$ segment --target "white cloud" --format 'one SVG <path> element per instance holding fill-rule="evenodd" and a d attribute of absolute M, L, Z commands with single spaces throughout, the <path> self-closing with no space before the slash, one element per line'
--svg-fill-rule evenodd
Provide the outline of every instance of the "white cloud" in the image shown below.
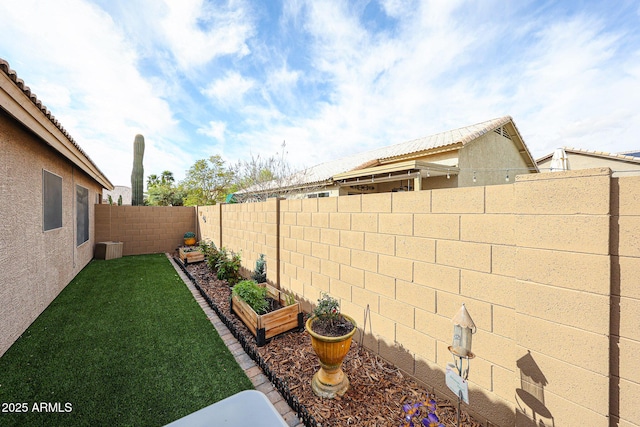
<path fill-rule="evenodd" d="M 197 132 L 215 139 L 221 142 L 225 142 L 225 137 L 226 125 L 224 122 L 214 121 L 210 121 L 206 127 L 197 129 Z"/>
<path fill-rule="evenodd" d="M 218 6 L 202 0 L 170 0 L 166 2 L 167 13 L 160 23 L 169 46 L 180 67 L 186 69 L 204 64 L 221 55 L 236 55 L 241 57 L 250 53 L 246 41 L 254 31 L 251 17 L 245 5 L 240 1 L 230 1 L 228 6 Z"/>
<path fill-rule="evenodd" d="M 145 169 L 156 169 L 153 153 L 174 148 L 165 142 L 166 138 L 178 140 L 182 137 L 168 103 L 156 95 L 156 87 L 137 71 L 137 54 L 110 17 L 99 8 L 79 0 L 69 0 L 53 2 L 37 2 L 25 0 L 10 7 L 0 6 L 0 36 L 5 42 L 0 45 L 8 54 L 6 58 L 12 66 L 113 183 L 117 185 L 128 185 L 133 155 L 132 146 L 134 136 L 140 132 L 146 137 Z M 166 168 L 164 163 L 158 169 Z"/>
<path fill-rule="evenodd" d="M 236 71 L 229 71 L 223 78 L 216 80 L 209 84 L 206 88 L 202 90 L 203 94 L 217 102 L 225 106 L 239 104 L 243 99 L 244 94 L 254 87 L 255 83 L 252 79 L 245 78 Z"/>
<path fill-rule="evenodd" d="M 629 13 L 611 14 L 590 4 L 575 12 L 568 7 L 514 3 L 499 9 L 470 1 L 435 2 L 384 0 L 376 12 L 383 20 L 372 25 L 361 13 L 370 6 L 362 2 L 289 1 L 280 5 L 211 0 L 103 2 L 104 10 L 80 0 L 63 0 L 51 4 L 25 1 L 8 8 L 0 3 L 0 51 L 114 183 L 128 182 L 132 160 L 131 145 L 135 133 L 143 133 L 146 139 L 145 170 L 152 174 L 171 169 L 178 179 L 197 157 L 207 156 L 215 149 L 231 163 L 250 153 L 272 156 L 286 139 L 290 159 L 300 167 L 508 114 L 512 115 L 535 157 L 562 145 L 613 151 L 634 148 L 640 128 L 640 99 L 629 95 L 640 85 L 638 32 Z"/>
<path fill-rule="evenodd" d="M 628 94 L 629 87 L 640 87 L 639 77 L 626 72 L 634 67 L 629 59 L 616 57 L 616 47 L 620 42 L 621 34 L 603 31 L 603 24 L 596 18 L 578 16 L 572 19 L 555 23 L 539 32 L 539 40 L 527 53 L 531 60 L 524 68 L 515 98 L 527 101 L 516 110 L 529 122 L 531 140 L 536 142 L 536 155 L 543 155 L 558 147 L 564 146 L 611 151 L 617 151 L 613 146 L 629 126 L 638 129 L 640 103 Z"/>

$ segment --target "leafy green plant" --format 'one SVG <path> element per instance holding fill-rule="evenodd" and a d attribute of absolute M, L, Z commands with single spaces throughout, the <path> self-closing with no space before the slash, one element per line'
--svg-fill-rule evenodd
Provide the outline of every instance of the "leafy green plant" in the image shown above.
<path fill-rule="evenodd" d="M 256 262 L 256 266 L 254 271 L 252 275 L 252 279 L 258 283 L 262 283 L 266 282 L 266 261 L 264 258 L 264 254 L 261 254 Z"/>
<path fill-rule="evenodd" d="M 193 238 L 195 237 L 195 233 L 193 232 L 186 232 L 183 237 L 186 239 L 189 238 Z"/>
<path fill-rule="evenodd" d="M 288 306 L 292 305 L 296 303 L 296 301 L 295 297 L 293 293 L 285 292 L 284 293 L 285 305 Z"/>
<path fill-rule="evenodd" d="M 340 317 L 340 308 L 339 304 L 337 300 L 326 293 L 322 293 L 321 297 L 318 301 L 317 307 L 313 310 L 315 316 L 321 319 L 328 319 L 328 321 L 332 323 L 332 322 Z"/>
<path fill-rule="evenodd" d="M 207 264 L 210 270 L 217 273 L 217 266 L 221 255 L 219 250 L 213 242 L 205 240 L 201 240 L 198 246 L 200 250 L 205 256 Z"/>
<path fill-rule="evenodd" d="M 258 286 L 256 282 L 252 280 L 244 280 L 241 281 L 233 287 L 232 293 L 240 298 L 248 304 L 257 314 L 263 314 L 267 312 L 269 305 L 266 299 L 267 292 L 266 288 Z"/>
<path fill-rule="evenodd" d="M 216 274 L 219 280 L 226 280 L 229 286 L 234 286 L 241 278 L 239 271 L 241 263 L 241 255 L 232 251 L 228 251 L 224 247 L 219 250 L 219 256 L 216 265 Z"/>
<path fill-rule="evenodd" d="M 213 251 L 217 252 L 217 248 L 214 243 L 208 240 L 204 239 L 198 242 L 198 247 L 201 252 L 207 257 L 209 256 L 212 251 Z"/>

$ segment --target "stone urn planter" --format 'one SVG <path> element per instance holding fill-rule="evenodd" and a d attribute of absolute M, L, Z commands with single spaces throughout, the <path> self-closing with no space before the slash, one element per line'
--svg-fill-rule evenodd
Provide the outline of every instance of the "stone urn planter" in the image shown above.
<path fill-rule="evenodd" d="M 331 336 L 316 332 L 313 328 L 314 323 L 322 319 L 322 314 L 318 315 L 319 311 L 317 308 L 314 316 L 306 321 L 305 328 L 311 337 L 312 346 L 320 361 L 320 370 L 313 376 L 312 383 L 312 389 L 316 395 L 325 398 L 331 398 L 344 395 L 349 387 L 349 380 L 342 370 L 342 363 L 350 348 L 353 336 L 357 330 L 356 323 L 354 319 L 337 311 L 330 313 L 338 322 L 342 323 L 347 322 L 353 325 L 352 329 L 343 335 Z M 327 298 L 334 301 L 332 298 L 325 295 L 322 299 Z"/>
<path fill-rule="evenodd" d="M 186 246 L 192 246 L 196 244 L 196 240 L 195 233 L 191 232 L 186 232 L 183 237 L 185 247 Z"/>

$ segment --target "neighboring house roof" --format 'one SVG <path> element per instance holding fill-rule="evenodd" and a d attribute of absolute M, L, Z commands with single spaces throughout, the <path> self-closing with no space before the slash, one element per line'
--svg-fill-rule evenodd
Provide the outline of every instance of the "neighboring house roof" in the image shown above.
<path fill-rule="evenodd" d="M 639 157 L 640 157 L 640 150 L 632 150 L 632 151 L 617 153 L 620 154 L 628 156 Z"/>
<path fill-rule="evenodd" d="M 52 114 L 32 92 L 22 79 L 18 78 L 16 72 L 10 68 L 9 63 L 0 57 L 0 106 L 62 155 L 79 167 L 105 188 L 109 190 L 113 190 L 113 185 Z"/>
<path fill-rule="evenodd" d="M 369 168 L 383 164 L 416 157 L 463 146 L 489 132 L 493 131 L 510 122 L 518 134 L 518 138 L 522 145 L 521 150 L 523 155 L 532 168 L 536 169 L 536 164 L 524 142 L 511 116 L 502 117 L 416 139 L 384 147 L 323 163 L 300 172 L 301 180 L 298 184 L 314 184 L 332 181 L 333 177 L 352 171 Z"/>
<path fill-rule="evenodd" d="M 586 155 L 586 156 L 602 158 L 610 160 L 617 160 L 636 164 L 640 164 L 640 152 L 634 152 L 636 151 L 621 153 L 611 153 L 607 152 L 575 148 L 563 147 L 564 151 L 569 154 Z M 539 164 L 548 160 L 553 156 L 553 152 L 537 159 L 535 163 Z"/>

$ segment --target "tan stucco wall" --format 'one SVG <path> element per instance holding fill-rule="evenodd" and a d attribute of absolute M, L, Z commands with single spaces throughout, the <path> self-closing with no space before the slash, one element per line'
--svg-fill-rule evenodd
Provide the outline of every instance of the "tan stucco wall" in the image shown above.
<path fill-rule="evenodd" d="M 116 241 L 123 242 L 123 255 L 133 255 L 155 253 L 172 252 L 184 243 L 183 237 L 185 233 L 189 231 L 197 233 L 195 217 L 196 213 L 196 207 L 150 206 L 122 206 L 101 204 L 97 206 L 95 214 L 96 232 L 96 242 L 109 241 Z"/>
<path fill-rule="evenodd" d="M 464 301 L 477 326 L 470 378 L 470 413 L 498 425 L 608 426 L 615 421 L 624 426 L 640 426 L 640 379 L 637 373 L 637 355 L 640 348 L 640 295 L 636 287 L 640 261 L 640 178 L 611 179 L 608 168 L 582 171 L 520 176 L 507 185 L 487 186 L 314 199 L 271 201 L 266 204 L 224 205 L 206 218 L 221 217 L 222 229 L 207 222 L 207 227 L 218 230 L 216 238 L 229 249 L 242 251 L 246 269 L 252 270 L 257 252 L 267 253 L 271 280 L 278 265 L 280 287 L 295 291 L 308 310 L 324 291 L 340 299 L 343 310 L 362 323 L 367 304 L 371 312 L 372 334 L 366 327 L 365 344 L 438 392 L 454 399 L 444 382 L 444 368 L 453 359 L 447 349 L 452 335 L 451 319 Z M 278 239 L 272 231 L 279 228 Z"/>
<path fill-rule="evenodd" d="M 460 170 L 458 186 L 462 187 L 505 184 L 514 181 L 516 175 L 522 175 L 536 172 L 530 169 L 514 142 L 494 132 L 489 132 L 481 137 L 463 146 L 459 154 L 459 166 Z M 473 174 L 475 170 L 476 182 L 473 182 Z M 509 182 L 505 179 L 509 174 Z"/>
<path fill-rule="evenodd" d="M 4 353 L 11 345 L 71 280 L 93 258 L 94 234 L 94 207 L 102 188 L 81 171 L 40 141 L 0 109 L 0 186 L 2 227 L 0 231 L 0 323 L 0 356 Z M 42 178 L 43 169 L 62 177 L 63 193 L 63 215 L 62 228 L 43 232 Z M 75 194 L 77 184 L 89 189 L 89 215 L 90 221 L 89 240 L 76 248 Z"/>

